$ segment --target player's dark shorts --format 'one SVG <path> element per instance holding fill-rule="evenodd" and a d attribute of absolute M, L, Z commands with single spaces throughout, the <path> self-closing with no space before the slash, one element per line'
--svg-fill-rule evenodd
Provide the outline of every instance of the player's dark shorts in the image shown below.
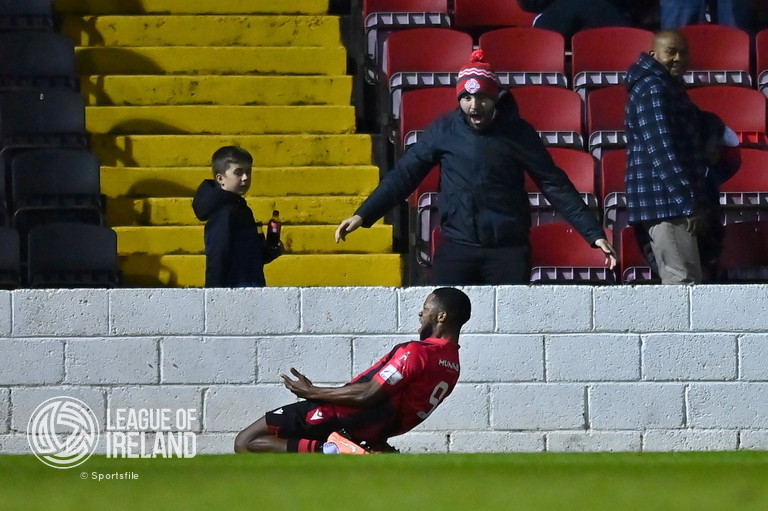
<path fill-rule="evenodd" d="M 385 445 L 388 437 L 387 432 L 391 430 L 392 413 L 386 406 L 364 409 L 359 409 L 330 405 L 307 400 L 280 407 L 265 414 L 267 425 L 278 437 L 288 439 L 296 439 L 300 438 L 325 441 L 332 432 L 344 430 L 354 440 L 358 442 L 365 441 L 372 446 Z"/>
<path fill-rule="evenodd" d="M 326 441 L 329 434 L 342 428 L 340 421 L 334 416 L 328 417 L 321 422 L 309 423 L 307 418 L 320 408 L 321 404 L 313 401 L 306 400 L 280 407 L 265 414 L 267 424 L 279 438 L 302 438 Z"/>

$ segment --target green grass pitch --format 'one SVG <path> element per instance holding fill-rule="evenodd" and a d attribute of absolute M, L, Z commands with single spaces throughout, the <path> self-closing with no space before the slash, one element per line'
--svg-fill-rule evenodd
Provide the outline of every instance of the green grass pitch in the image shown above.
<path fill-rule="evenodd" d="M 129 510 L 227 510 L 244 509 L 260 511 L 301 510 L 358 511 L 505 510 L 588 510 L 731 511 L 768 510 L 768 452 L 726 452 L 722 453 L 516 454 L 465 454 L 342 456 L 302 455 L 242 455 L 198 456 L 192 459 L 109 459 L 96 455 L 78 467 L 65 470 L 51 469 L 32 456 L 0 456 L 0 510 L 112 511 Z M 99 475 L 136 473 L 139 479 L 93 479 Z"/>

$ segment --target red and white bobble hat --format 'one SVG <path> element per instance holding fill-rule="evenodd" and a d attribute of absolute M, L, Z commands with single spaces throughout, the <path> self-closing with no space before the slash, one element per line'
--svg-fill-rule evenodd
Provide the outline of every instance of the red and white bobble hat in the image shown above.
<path fill-rule="evenodd" d="M 484 93 L 493 99 L 497 101 L 500 91 L 500 85 L 497 77 L 489 63 L 484 60 L 484 52 L 481 50 L 474 50 L 471 55 L 470 63 L 460 70 L 458 76 L 458 81 L 456 86 L 457 98 L 466 93 L 474 94 L 480 92 Z"/>

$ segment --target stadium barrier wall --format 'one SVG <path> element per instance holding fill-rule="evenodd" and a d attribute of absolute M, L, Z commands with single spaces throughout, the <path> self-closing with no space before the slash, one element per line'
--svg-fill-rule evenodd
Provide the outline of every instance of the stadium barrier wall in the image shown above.
<path fill-rule="evenodd" d="M 465 288 L 473 301 L 473 315 L 461 338 L 462 375 L 454 392 L 419 429 L 391 441 L 406 452 L 662 451 L 768 449 L 768 285 L 746 286 L 518 286 Z M 267 288 L 234 290 L 208 289 L 20 290 L 0 292 L 0 453 L 30 453 L 26 432 L 33 411 L 49 397 L 68 396 L 87 402 L 104 429 L 110 409 L 195 409 L 199 419 L 194 426 L 198 453 L 230 453 L 235 433 L 269 410 L 295 400 L 281 384 L 280 374 L 295 366 L 316 383 L 342 384 L 374 362 L 394 344 L 415 338 L 417 315 L 430 288 Z"/>

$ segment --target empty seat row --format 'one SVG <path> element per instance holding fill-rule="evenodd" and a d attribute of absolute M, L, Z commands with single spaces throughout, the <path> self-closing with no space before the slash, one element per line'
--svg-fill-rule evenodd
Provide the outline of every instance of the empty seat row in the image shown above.
<path fill-rule="evenodd" d="M 18 232 L 8 227 L 0 227 L 0 288 L 11 289 L 20 287 L 41 288 L 57 288 L 62 287 L 73 288 L 116 287 L 119 280 L 116 233 L 108 227 L 81 223 L 61 222 L 53 222 L 36 227 L 29 232 L 26 243 L 22 243 Z"/>
<path fill-rule="evenodd" d="M 25 30 L 52 30 L 54 27 L 54 9 L 52 0 L 0 0 L 0 31 Z"/>

